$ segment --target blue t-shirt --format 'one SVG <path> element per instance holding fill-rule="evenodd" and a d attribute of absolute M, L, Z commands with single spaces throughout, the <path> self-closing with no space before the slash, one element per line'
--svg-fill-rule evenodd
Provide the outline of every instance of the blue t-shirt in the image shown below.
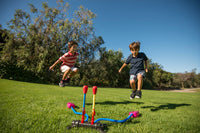
<path fill-rule="evenodd" d="M 135 75 L 141 71 L 145 70 L 144 69 L 144 63 L 143 62 L 147 60 L 148 60 L 148 59 L 144 53 L 140 52 L 139 52 L 137 57 L 133 57 L 132 53 L 127 59 L 125 63 L 127 64 L 131 63 L 130 74 L 131 75 Z"/>

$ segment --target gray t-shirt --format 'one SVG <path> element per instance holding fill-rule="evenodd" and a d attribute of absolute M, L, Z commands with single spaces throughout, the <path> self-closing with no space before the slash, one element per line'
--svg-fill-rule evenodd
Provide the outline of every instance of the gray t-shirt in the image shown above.
<path fill-rule="evenodd" d="M 132 53 L 127 59 L 125 63 L 127 64 L 131 63 L 130 74 L 131 75 L 135 75 L 140 72 L 144 70 L 144 63 L 143 62 L 147 60 L 148 60 L 148 59 L 144 53 L 140 52 L 139 52 L 137 57 L 133 57 Z"/>

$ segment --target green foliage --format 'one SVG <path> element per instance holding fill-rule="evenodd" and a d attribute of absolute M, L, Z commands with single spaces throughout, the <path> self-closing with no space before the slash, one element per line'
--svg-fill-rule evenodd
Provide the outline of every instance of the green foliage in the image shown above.
<path fill-rule="evenodd" d="M 1 23 L 0 25 L 0 56 L 2 56 L 3 49 L 5 45 L 6 41 L 7 39 L 8 41 L 8 31 L 6 29 L 2 29 Z"/>
<path fill-rule="evenodd" d="M 148 79 L 144 79 L 143 82 L 143 87 L 142 88 L 146 89 L 150 89 L 154 88 L 151 81 Z"/>
<path fill-rule="evenodd" d="M 38 77 L 40 76 L 34 75 L 36 74 L 30 71 L 25 70 L 23 67 L 18 67 L 14 64 L 2 62 L 0 62 L 0 78 L 4 78 L 9 79 L 21 81 L 31 82 L 40 83 L 47 83 L 46 81 L 41 79 L 41 78 Z"/>
<path fill-rule="evenodd" d="M 123 70 L 122 74 L 117 73 L 119 69 L 123 63 L 122 57 L 123 55 L 121 51 L 117 51 L 109 50 L 107 52 L 105 48 L 101 48 L 99 53 L 99 57 L 100 56 L 98 60 L 96 59 L 92 61 L 87 65 L 80 68 L 80 74 L 83 75 L 82 80 L 81 78 L 80 85 L 82 85 L 87 84 L 91 86 L 94 85 L 102 86 L 107 87 L 105 86 L 116 87 L 129 87 L 129 71 L 128 67 Z"/>
<path fill-rule="evenodd" d="M 41 78 L 47 80 L 51 82 L 55 82 L 54 77 L 46 76 L 46 72 L 51 65 L 64 53 L 68 50 L 66 45 L 69 40 L 76 40 L 79 44 L 79 50 L 80 56 L 79 63 L 84 66 L 94 59 L 95 53 L 100 47 L 104 43 L 102 37 L 96 37 L 92 23 L 92 22 L 96 15 L 89 10 L 85 9 L 81 6 L 78 11 L 73 12 L 74 17 L 70 19 L 70 14 L 68 17 L 69 11 L 69 4 L 64 2 L 61 0 L 56 2 L 58 4 L 57 8 L 50 8 L 47 3 L 42 3 L 43 10 L 37 10 L 33 4 L 29 4 L 32 15 L 29 14 L 20 9 L 15 11 L 14 18 L 10 20 L 9 25 L 9 32 L 10 30 L 9 38 L 6 42 L 3 48 L 1 58 L 3 62 L 8 62 L 16 65 L 16 67 L 23 67 L 27 71 L 34 73 L 38 76 L 42 76 Z"/>
<path fill-rule="evenodd" d="M 102 71 L 105 73 L 105 80 L 107 80 L 112 86 L 113 87 L 122 87 L 127 86 L 125 85 L 129 83 L 127 82 L 123 82 L 128 80 L 127 79 L 130 77 L 128 76 L 129 70 L 125 69 L 123 73 L 121 75 L 118 73 L 119 69 L 124 62 L 122 60 L 123 55 L 121 51 L 117 51 L 109 50 L 107 51 L 101 51 L 100 55 L 101 55 L 100 59 L 100 63 L 104 68 L 106 70 Z M 126 78 L 125 76 L 126 74 Z"/>
<path fill-rule="evenodd" d="M 85 84 L 93 86 L 92 85 L 115 87 L 129 87 L 129 72 L 130 66 L 125 67 L 120 75 L 117 71 L 125 61 L 123 58 L 123 53 L 120 51 L 106 50 L 106 48 L 101 47 L 104 42 L 103 37 L 95 35 L 95 29 L 93 26 L 93 20 L 97 17 L 93 12 L 80 6 L 78 10 L 71 14 L 70 9 L 70 5 L 62 0 L 57 0 L 57 7 L 49 7 L 47 2 L 42 4 L 43 9 L 41 10 L 37 9 L 33 4 L 29 4 L 31 15 L 21 9 L 15 11 L 14 18 L 9 21 L 8 25 L 9 29 L 0 29 L 0 52 L 1 64 L 0 77 L 5 78 L 25 81 L 36 82 L 51 83 L 58 84 L 61 74 L 59 70 L 59 66 L 56 66 L 56 71 L 52 72 L 48 71 L 49 67 L 61 56 L 68 51 L 67 42 L 75 39 L 79 43 L 78 47 L 79 57 L 77 61 L 77 65 L 79 68 L 79 74 L 72 78 L 71 85 L 81 86 Z M 149 60 L 148 65 L 149 72 L 146 75 L 147 79 L 144 79 L 144 84 L 143 88 L 149 89 L 158 88 L 169 88 L 200 87 L 200 79 L 194 69 L 192 72 L 181 74 L 174 74 L 164 71 L 162 66 Z"/>
<path fill-rule="evenodd" d="M 173 84 L 174 86 L 178 86 L 182 88 L 188 88 L 199 87 L 200 85 L 200 73 L 198 74 L 196 74 L 196 69 L 194 69 L 190 72 L 180 73 L 175 73 L 173 77 L 174 77 L 173 80 Z"/>

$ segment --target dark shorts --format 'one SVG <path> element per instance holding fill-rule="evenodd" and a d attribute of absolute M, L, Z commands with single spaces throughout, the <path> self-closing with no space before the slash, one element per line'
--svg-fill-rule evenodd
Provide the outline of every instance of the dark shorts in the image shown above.
<path fill-rule="evenodd" d="M 136 82 L 137 78 L 138 73 L 139 74 L 143 76 L 144 78 L 145 76 L 145 71 L 144 70 L 139 72 L 135 75 L 130 75 L 130 80 L 135 80 Z"/>

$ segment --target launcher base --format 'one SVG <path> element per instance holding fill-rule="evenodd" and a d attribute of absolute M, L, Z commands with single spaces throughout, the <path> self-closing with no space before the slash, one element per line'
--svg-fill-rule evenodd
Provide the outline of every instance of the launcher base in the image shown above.
<path fill-rule="evenodd" d="M 105 132 L 104 130 L 108 127 L 107 126 L 106 124 L 102 124 L 98 122 L 92 125 L 91 126 L 91 122 L 87 122 L 81 123 L 81 121 L 79 120 L 73 120 L 72 123 L 72 125 L 67 127 L 67 129 L 70 129 L 74 127 L 81 127 L 92 128 L 98 130 L 102 133 L 106 133 Z"/>

